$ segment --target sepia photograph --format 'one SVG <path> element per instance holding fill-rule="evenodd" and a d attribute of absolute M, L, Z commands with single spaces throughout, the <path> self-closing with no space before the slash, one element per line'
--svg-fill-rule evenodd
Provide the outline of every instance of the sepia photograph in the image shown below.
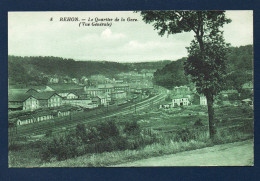
<path fill-rule="evenodd" d="M 253 10 L 148 10 L 144 11 L 8 11 L 8 168 L 64 167 L 152 167 L 227 166 L 254 166 L 254 87 Z"/>

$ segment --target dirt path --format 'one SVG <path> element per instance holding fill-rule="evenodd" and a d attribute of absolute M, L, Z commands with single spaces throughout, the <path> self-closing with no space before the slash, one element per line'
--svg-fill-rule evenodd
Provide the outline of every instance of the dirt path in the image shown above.
<path fill-rule="evenodd" d="M 113 167 L 132 167 L 155 166 L 253 166 L 254 163 L 253 160 L 254 155 L 253 150 L 253 140 L 248 140 L 246 141 L 238 142 L 220 145 L 216 145 L 216 146 L 199 149 L 191 151 L 187 151 L 175 154 L 167 155 L 168 156 L 155 157 L 128 163 L 117 165 Z"/>

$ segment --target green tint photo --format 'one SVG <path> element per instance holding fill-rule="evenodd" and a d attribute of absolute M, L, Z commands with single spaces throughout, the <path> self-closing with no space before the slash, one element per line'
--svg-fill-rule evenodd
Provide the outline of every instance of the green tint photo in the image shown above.
<path fill-rule="evenodd" d="M 62 11 L 8 12 L 8 168 L 63 167 L 164 167 L 187 166 L 254 166 L 254 116 L 253 45 L 253 11 L 240 10 L 224 11 L 213 10 L 193 11 L 170 10 L 166 11 Z"/>

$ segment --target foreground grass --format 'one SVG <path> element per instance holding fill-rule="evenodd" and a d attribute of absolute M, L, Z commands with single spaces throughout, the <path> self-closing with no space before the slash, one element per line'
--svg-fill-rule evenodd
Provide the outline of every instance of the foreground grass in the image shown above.
<path fill-rule="evenodd" d="M 130 150 L 120 151 L 108 152 L 97 154 L 89 154 L 72 159 L 70 159 L 63 161 L 56 161 L 49 163 L 45 163 L 39 166 L 42 167 L 106 167 L 119 164 L 136 161 L 137 160 L 153 157 L 165 155 L 178 153 L 180 152 L 193 150 L 213 146 L 218 144 L 222 144 L 240 141 L 248 140 L 253 138 L 252 134 L 236 133 L 229 134 L 226 132 L 220 131 L 216 137 L 214 141 L 208 140 L 208 134 L 205 132 L 198 135 L 197 140 L 192 140 L 185 142 L 180 141 L 178 142 L 170 140 L 146 146 L 144 148 L 137 150 Z"/>
<path fill-rule="evenodd" d="M 54 159 L 47 163 L 41 160 L 41 145 L 25 146 L 22 149 L 14 151 L 9 151 L 9 167 L 106 167 L 125 163 L 147 158 L 170 154 L 174 154 L 179 152 L 193 150 L 213 146 L 218 144 L 222 144 L 253 139 L 253 118 L 244 113 L 239 107 L 226 107 L 216 110 L 216 115 L 223 120 L 217 124 L 218 130 L 215 140 L 211 141 L 208 134 L 207 127 L 207 120 L 205 115 L 201 116 L 195 115 L 192 112 L 189 116 L 191 108 L 182 110 L 182 115 L 178 116 L 176 111 L 175 114 L 169 113 L 159 114 L 155 111 L 154 114 L 150 112 L 132 118 L 138 120 L 142 128 L 151 128 L 157 131 L 162 137 L 159 141 L 153 144 L 142 147 L 136 150 L 131 150 L 107 152 L 94 154 L 87 154 L 75 158 L 62 161 L 58 161 Z M 204 130 L 197 131 L 196 137 L 186 142 L 176 140 L 173 135 L 179 128 L 190 127 L 194 124 L 194 120 L 200 117 L 204 126 Z M 118 121 L 125 118 L 118 117 Z M 198 107 L 193 107 L 195 113 L 197 108 Z M 160 118 L 158 119 L 151 119 L 153 118 Z"/>
<path fill-rule="evenodd" d="M 50 160 L 52 161 L 48 163 L 41 161 L 41 152 L 40 147 L 34 147 L 27 149 L 23 149 L 16 151 L 9 151 L 9 167 L 25 167 L 29 168 L 36 167 L 105 167 L 134 161 L 147 158 L 165 155 L 178 153 L 180 152 L 198 149 L 213 146 L 218 144 L 222 144 L 252 139 L 253 137 L 252 133 L 246 133 L 238 131 L 230 130 L 224 130 L 219 130 L 215 140 L 211 141 L 207 132 L 201 132 L 197 134 L 195 139 L 186 142 L 180 141 L 174 141 L 169 138 L 163 138 L 159 143 L 155 143 L 151 145 L 148 145 L 140 149 L 134 150 L 117 151 L 100 153 L 94 154 L 88 154 L 75 158 L 62 161 Z"/>

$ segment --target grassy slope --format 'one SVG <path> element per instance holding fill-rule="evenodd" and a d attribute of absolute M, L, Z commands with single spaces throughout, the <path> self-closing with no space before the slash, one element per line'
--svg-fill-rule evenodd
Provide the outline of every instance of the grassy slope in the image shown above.
<path fill-rule="evenodd" d="M 228 107 L 216 108 L 216 117 L 224 121 L 218 123 L 218 135 L 215 143 L 212 143 L 208 138 L 207 129 L 203 129 L 196 134 L 196 139 L 188 142 L 174 141 L 173 136 L 175 132 L 178 128 L 191 127 L 194 123 L 196 119 L 201 118 L 205 128 L 207 128 L 207 115 L 205 114 L 206 108 L 194 106 L 181 110 L 175 109 L 175 113 L 163 111 L 159 113 L 157 109 L 153 112 L 141 113 L 137 116 L 125 116 L 124 119 L 137 119 L 142 128 L 151 128 L 163 136 L 161 142 L 146 146 L 138 150 L 133 150 L 117 151 L 98 154 L 88 154 L 76 158 L 63 161 L 54 161 L 50 163 L 45 163 L 40 160 L 40 145 L 35 144 L 29 148 L 25 148 L 15 152 L 10 150 L 9 155 L 9 166 L 24 167 L 65 167 L 63 166 L 72 167 L 81 167 L 90 166 L 99 167 L 113 165 L 146 158 L 168 154 L 177 153 L 183 151 L 207 147 L 216 144 L 229 143 L 253 138 L 252 115 L 247 115 L 242 107 Z M 118 117 L 118 122 L 123 117 Z"/>

